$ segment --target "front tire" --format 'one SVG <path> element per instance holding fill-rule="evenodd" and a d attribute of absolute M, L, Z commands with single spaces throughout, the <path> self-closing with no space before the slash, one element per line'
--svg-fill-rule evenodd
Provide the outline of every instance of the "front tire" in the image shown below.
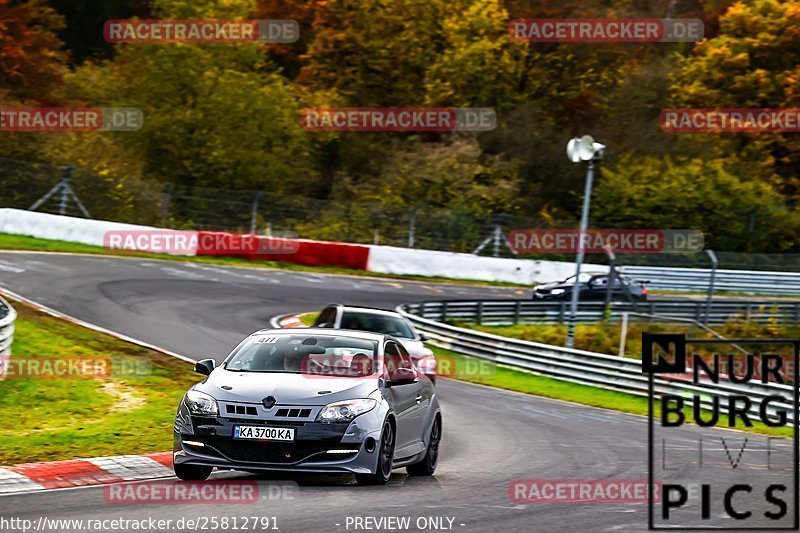
<path fill-rule="evenodd" d="M 395 441 L 394 430 L 390 422 L 387 420 L 384 425 L 379 450 L 378 462 L 375 474 L 355 474 L 356 480 L 359 485 L 382 485 L 387 483 L 391 475 L 395 445 Z"/>
<path fill-rule="evenodd" d="M 189 481 L 202 481 L 207 479 L 210 475 L 214 467 L 206 466 L 179 464 L 173 464 L 173 467 L 175 474 L 179 479 Z"/>
<path fill-rule="evenodd" d="M 442 429 L 441 419 L 438 415 L 434 421 L 427 450 L 425 456 L 421 462 L 411 465 L 406 468 L 408 474 L 414 476 L 431 476 L 435 471 L 438 460 L 438 450 L 441 439 Z"/>

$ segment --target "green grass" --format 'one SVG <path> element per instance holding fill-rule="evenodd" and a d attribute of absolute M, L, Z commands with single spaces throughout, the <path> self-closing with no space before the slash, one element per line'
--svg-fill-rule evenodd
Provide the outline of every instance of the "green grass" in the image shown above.
<path fill-rule="evenodd" d="M 567 326 L 558 324 L 524 324 L 501 326 L 492 326 L 458 323 L 459 326 L 506 337 L 560 346 L 564 345 L 567 333 Z M 793 338 L 800 337 L 800 325 L 783 325 L 778 316 L 763 324 L 747 324 L 743 318 L 733 318 L 723 325 L 713 327 L 714 331 L 727 338 Z M 584 350 L 613 355 L 619 355 L 621 328 L 620 323 L 599 322 L 592 324 L 577 324 L 575 336 L 575 348 Z M 643 332 L 657 333 L 662 332 L 683 333 L 692 338 L 715 338 L 700 327 L 680 322 L 664 323 L 641 321 L 630 321 L 628 327 L 624 356 L 641 359 L 641 341 Z M 770 309 L 763 309 L 759 312 L 768 313 Z"/>
<path fill-rule="evenodd" d="M 319 314 L 319 312 L 308 312 L 310 313 L 305 313 L 298 315 L 299 318 L 302 323 L 307 326 L 312 326 L 314 322 Z"/>
<path fill-rule="evenodd" d="M 61 358 L 72 358 L 86 362 L 111 362 L 111 372 L 98 375 L 64 376 L 8 377 L 0 383 L 0 464 L 7 465 L 25 462 L 46 461 L 119 454 L 161 452 L 171 449 L 174 414 L 183 393 L 201 378 L 188 363 L 67 322 L 39 312 L 17 302 L 12 302 L 19 314 L 16 325 L 12 362 L 52 363 Z M 122 364 L 137 371 L 117 375 Z"/>
<path fill-rule="evenodd" d="M 110 251 L 103 247 L 63 241 L 43 239 L 25 236 L 0 233 L 0 250 L 46 251 L 126 256 L 131 257 L 212 264 L 254 268 L 272 268 L 284 270 L 383 278 L 438 283 L 446 283 L 466 285 L 483 285 L 513 287 L 520 287 L 517 283 L 465 280 L 426 276 L 385 274 L 337 267 L 317 266 L 310 266 L 274 261 L 255 261 L 240 257 L 186 256 L 180 256 L 139 252 L 132 252 Z M 527 286 L 520 289 L 530 290 Z"/>
<path fill-rule="evenodd" d="M 440 361 L 446 360 L 455 365 L 455 377 L 460 380 L 493 387 L 596 407 L 614 410 L 639 415 L 648 416 L 648 399 L 639 396 L 563 381 L 518 370 L 440 348 L 430 346 Z M 754 421 L 753 428 L 736 427 L 745 431 L 785 437 L 793 435 L 791 426 L 775 428 Z M 660 410 L 657 403 L 655 409 L 655 416 L 659 416 Z M 689 409 L 685 409 L 687 420 L 691 418 Z"/>

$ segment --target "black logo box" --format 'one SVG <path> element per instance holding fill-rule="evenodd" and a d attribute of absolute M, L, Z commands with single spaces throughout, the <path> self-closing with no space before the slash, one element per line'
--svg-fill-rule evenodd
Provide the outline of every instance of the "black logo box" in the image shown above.
<path fill-rule="evenodd" d="M 642 371 L 648 375 L 648 530 L 657 531 L 798 531 L 800 524 L 800 462 L 798 431 L 800 424 L 800 403 L 798 367 L 800 360 L 800 339 L 777 338 L 773 339 L 687 339 L 684 334 L 643 333 L 642 342 Z M 733 528 L 715 527 L 683 527 L 679 526 L 656 527 L 654 521 L 654 445 L 654 383 L 655 373 L 686 373 L 687 345 L 716 344 L 787 345 L 792 347 L 795 372 L 795 380 L 793 388 L 793 450 L 794 524 L 790 527 L 737 527 Z"/>

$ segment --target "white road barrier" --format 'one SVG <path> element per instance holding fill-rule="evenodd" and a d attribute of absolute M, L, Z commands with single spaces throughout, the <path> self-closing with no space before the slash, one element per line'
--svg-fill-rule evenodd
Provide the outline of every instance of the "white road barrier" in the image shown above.
<path fill-rule="evenodd" d="M 4 233 L 99 246 L 104 246 L 104 236 L 109 232 L 122 233 L 131 231 L 134 235 L 141 232 L 168 232 L 168 230 L 152 227 L 73 217 L 8 208 L 1 208 L 0 213 L 0 233 Z M 172 255 L 196 255 L 193 253 L 176 253 Z"/>
<path fill-rule="evenodd" d="M 404 248 L 385 246 L 370 246 L 370 251 L 367 270 L 373 272 L 403 275 L 417 275 L 485 281 L 494 281 L 527 284 L 564 279 L 574 274 L 575 263 L 552 261 L 540 261 L 505 258 L 483 257 L 470 254 Z M 586 264 L 583 271 L 593 271 L 606 272 L 609 267 L 601 265 Z"/>

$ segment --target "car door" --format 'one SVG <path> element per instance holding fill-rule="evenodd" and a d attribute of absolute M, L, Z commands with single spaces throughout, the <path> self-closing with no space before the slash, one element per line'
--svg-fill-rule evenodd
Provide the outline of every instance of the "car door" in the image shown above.
<path fill-rule="evenodd" d="M 395 450 L 396 457 L 401 458 L 411 454 L 408 450 L 414 448 L 419 438 L 417 434 L 418 396 L 421 396 L 419 380 L 415 382 L 387 387 L 386 394 L 393 407 L 397 424 Z M 389 379 L 397 368 L 404 367 L 414 369 L 407 358 L 405 362 L 401 352 L 401 348 L 395 341 L 386 341 L 384 346 L 385 378 Z"/>
<path fill-rule="evenodd" d="M 580 295 L 582 299 L 589 301 L 604 300 L 608 287 L 608 276 L 594 276 L 588 281 L 586 290 Z"/>
<path fill-rule="evenodd" d="M 410 425 L 413 435 L 412 444 L 422 444 L 426 416 L 431 400 L 431 389 L 425 386 L 418 378 L 414 384 L 416 391 L 414 399 L 415 403 L 414 411 L 410 418 Z M 413 369 L 419 375 L 419 370 L 415 365 L 408 352 L 402 344 L 398 344 L 398 349 L 401 355 L 404 367 Z"/>

